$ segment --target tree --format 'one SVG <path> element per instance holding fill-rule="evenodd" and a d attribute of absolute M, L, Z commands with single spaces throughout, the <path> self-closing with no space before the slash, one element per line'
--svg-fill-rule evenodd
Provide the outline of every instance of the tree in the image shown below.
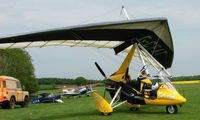
<path fill-rule="evenodd" d="M 75 82 L 78 86 L 85 85 L 87 81 L 86 80 L 84 77 L 77 77 L 75 80 Z"/>
<path fill-rule="evenodd" d="M 31 93 L 37 92 L 39 88 L 37 79 L 35 77 L 34 72 L 34 68 L 32 63 L 31 56 L 29 56 L 28 52 L 22 49 L 7 49 L 5 50 L 1 49 L 0 52 L 0 75 L 5 75 L 14 77 L 20 80 L 22 86 L 25 86 L 25 90 L 29 91 Z"/>
<path fill-rule="evenodd" d="M 56 89 L 56 85 L 55 82 L 52 82 L 51 85 L 53 90 Z"/>

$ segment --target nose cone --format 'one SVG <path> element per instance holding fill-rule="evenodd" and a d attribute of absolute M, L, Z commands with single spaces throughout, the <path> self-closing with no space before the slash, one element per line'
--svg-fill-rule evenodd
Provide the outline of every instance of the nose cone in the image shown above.
<path fill-rule="evenodd" d="M 177 101 L 179 104 L 183 104 L 186 103 L 187 99 L 186 101 L 186 97 L 185 99 L 184 97 L 180 95 L 177 99 Z"/>

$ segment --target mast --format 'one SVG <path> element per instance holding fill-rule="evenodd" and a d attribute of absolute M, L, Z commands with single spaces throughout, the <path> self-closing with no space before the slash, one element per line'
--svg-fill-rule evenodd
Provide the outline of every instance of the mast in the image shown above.
<path fill-rule="evenodd" d="M 126 15 L 127 20 L 131 20 L 130 19 L 126 10 L 123 4 L 122 8 L 121 13 L 124 13 L 125 17 Z"/>

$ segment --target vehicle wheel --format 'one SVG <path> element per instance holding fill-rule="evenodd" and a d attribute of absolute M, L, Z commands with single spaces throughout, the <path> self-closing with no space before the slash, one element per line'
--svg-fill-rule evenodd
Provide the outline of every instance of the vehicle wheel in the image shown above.
<path fill-rule="evenodd" d="M 138 111 L 140 109 L 138 108 L 131 107 L 130 110 L 133 111 Z"/>
<path fill-rule="evenodd" d="M 9 101 L 4 101 L 2 104 L 2 108 L 4 109 L 8 109 L 9 107 L 8 108 L 9 104 Z"/>
<path fill-rule="evenodd" d="M 102 115 L 104 116 L 111 115 L 111 113 L 105 113 L 101 112 Z"/>
<path fill-rule="evenodd" d="M 28 107 L 29 102 L 28 101 L 28 97 L 25 97 L 24 102 L 21 103 L 21 107 L 23 108 L 24 107 Z"/>
<path fill-rule="evenodd" d="M 3 109 L 5 109 L 6 108 L 4 104 L 2 104 L 1 107 Z"/>
<path fill-rule="evenodd" d="M 135 108 L 135 111 L 138 111 L 139 109 L 140 108 Z"/>
<path fill-rule="evenodd" d="M 176 114 L 178 111 L 178 109 L 176 105 L 169 105 L 171 106 L 166 106 L 166 112 L 169 114 Z"/>
<path fill-rule="evenodd" d="M 15 100 L 13 96 L 12 98 L 11 96 L 10 101 L 7 102 L 6 107 L 6 108 L 10 109 L 14 109 L 15 105 Z"/>

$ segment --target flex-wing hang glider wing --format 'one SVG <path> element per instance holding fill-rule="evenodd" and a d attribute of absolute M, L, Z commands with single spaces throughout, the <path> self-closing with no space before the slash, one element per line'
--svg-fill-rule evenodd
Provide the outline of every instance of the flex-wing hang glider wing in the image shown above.
<path fill-rule="evenodd" d="M 36 47 L 55 46 L 59 46 L 82 47 L 110 48 L 114 49 L 116 54 L 124 50 L 134 43 L 139 43 L 156 59 L 166 68 L 171 67 L 172 62 L 174 53 L 172 40 L 167 20 L 166 18 L 159 18 L 155 19 L 133 20 L 125 21 L 111 22 L 96 24 L 81 25 L 49 30 L 19 35 L 11 36 L 0 38 L 0 49 L 13 48 L 25 48 Z"/>

